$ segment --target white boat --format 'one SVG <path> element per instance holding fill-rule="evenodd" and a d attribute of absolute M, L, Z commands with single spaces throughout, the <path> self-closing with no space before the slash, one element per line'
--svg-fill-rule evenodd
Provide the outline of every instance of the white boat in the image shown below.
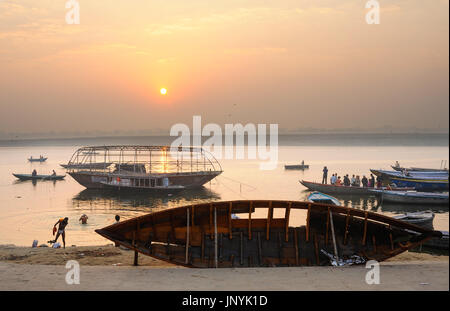
<path fill-rule="evenodd" d="M 445 205 L 449 203 L 449 193 L 433 193 L 429 192 L 407 191 L 398 191 L 384 190 L 380 190 L 370 189 L 374 192 L 381 196 L 381 200 L 395 203 L 416 204 L 426 204 L 424 205 L 433 204 L 438 204 Z"/>
<path fill-rule="evenodd" d="M 317 192 L 313 192 L 308 196 L 307 200 L 310 202 L 317 203 L 332 204 L 337 206 L 341 206 L 341 204 L 339 201 L 339 200 L 332 196 L 319 192 L 315 191 Z"/>
<path fill-rule="evenodd" d="M 393 216 L 393 218 L 413 224 L 423 227 L 428 228 L 433 228 L 433 220 L 435 216 L 436 215 L 432 212 L 416 212 L 412 213 L 408 213 L 400 215 Z"/>

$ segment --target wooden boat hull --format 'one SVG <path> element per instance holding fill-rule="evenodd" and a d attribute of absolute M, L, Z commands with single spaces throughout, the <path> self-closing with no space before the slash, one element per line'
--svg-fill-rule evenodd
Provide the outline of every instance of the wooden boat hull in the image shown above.
<path fill-rule="evenodd" d="M 31 162 L 44 162 L 48 159 L 46 158 L 41 158 L 43 159 L 38 158 L 34 159 L 28 158 L 28 161 Z"/>
<path fill-rule="evenodd" d="M 290 170 L 300 170 L 309 169 L 309 165 L 285 165 L 285 169 Z"/>
<path fill-rule="evenodd" d="M 110 162 L 106 162 L 104 163 L 97 163 L 77 164 L 60 164 L 60 166 L 66 169 L 88 169 L 86 170 L 93 169 L 105 169 L 109 167 L 112 163 Z"/>
<path fill-rule="evenodd" d="M 57 176 L 51 175 L 36 175 L 34 176 L 30 174 L 14 174 L 12 175 L 21 180 L 60 180 L 64 179 L 65 175 L 55 175 Z"/>
<path fill-rule="evenodd" d="M 306 181 L 303 180 L 299 182 L 307 188 L 312 191 L 316 191 L 321 192 L 328 194 L 349 194 L 370 195 L 374 195 L 373 188 L 369 188 L 349 186 L 339 186 L 328 184 L 324 184 Z M 399 191 L 415 190 L 415 188 L 410 187 L 408 188 L 392 188 Z"/>
<path fill-rule="evenodd" d="M 68 174 L 74 178 L 79 183 L 83 186 L 89 189 L 103 189 L 112 188 L 107 185 L 111 180 L 117 178 L 117 177 L 126 179 L 127 178 L 145 180 L 161 178 L 164 177 L 153 177 L 149 175 L 145 176 L 132 176 L 115 174 L 115 175 L 98 172 L 81 171 L 79 172 L 69 172 Z M 169 179 L 169 184 L 174 185 L 182 186 L 185 188 L 198 188 L 205 184 L 220 174 L 222 172 L 204 172 L 204 174 L 167 174 L 167 178 Z"/>
<path fill-rule="evenodd" d="M 444 172 L 448 173 L 450 171 L 447 169 L 443 169 L 427 168 L 423 168 L 413 167 L 407 168 L 403 167 L 391 166 L 395 171 L 402 172 L 405 170 L 411 172 L 436 172 L 440 173 Z"/>
<path fill-rule="evenodd" d="M 412 187 L 420 191 L 444 191 L 449 189 L 448 174 L 445 178 L 441 176 L 428 177 L 428 178 L 413 176 L 409 177 L 407 176 L 403 176 L 393 175 L 387 174 L 378 170 L 372 170 L 371 168 L 371 172 L 376 175 L 386 179 L 393 183 L 398 187 Z"/>
<path fill-rule="evenodd" d="M 233 201 L 200 204 L 168 209 L 135 218 L 96 230 L 98 234 L 136 252 L 135 261 L 139 253 L 172 263 L 189 267 L 254 267 L 331 265 L 330 259 L 325 253 L 333 253 L 332 230 L 334 232 L 338 257 L 344 260 L 356 255 L 367 260 L 371 259 L 382 261 L 417 246 L 433 237 L 441 237 L 441 232 L 426 229 L 375 213 L 331 205 L 302 202 L 280 201 Z M 307 211 L 307 219 L 305 227 L 289 227 L 289 214 L 293 209 L 303 209 Z M 260 208 L 268 209 L 267 219 L 251 217 L 254 210 Z M 285 218 L 274 218 L 274 209 L 281 209 L 285 211 Z M 238 215 L 240 219 L 233 219 L 232 214 Z"/>
<path fill-rule="evenodd" d="M 445 205 L 449 204 L 449 198 L 448 194 L 434 193 L 407 192 L 388 191 L 372 190 L 377 192 L 381 197 L 383 201 L 394 202 L 392 203 L 412 204 L 431 205 L 435 204 L 440 205 Z"/>

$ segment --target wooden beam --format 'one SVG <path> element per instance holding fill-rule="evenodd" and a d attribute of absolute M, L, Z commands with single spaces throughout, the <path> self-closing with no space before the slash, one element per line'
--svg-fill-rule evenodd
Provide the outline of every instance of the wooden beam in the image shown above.
<path fill-rule="evenodd" d="M 362 245 L 365 246 L 366 242 L 367 230 L 367 222 L 368 214 L 366 210 L 365 214 L 364 225 L 362 241 Z"/>
<path fill-rule="evenodd" d="M 136 266 L 138 266 L 138 253 L 136 250 L 134 253 L 134 261 L 133 265 Z"/>
<path fill-rule="evenodd" d="M 186 237 L 185 256 L 185 264 L 188 264 L 189 255 L 189 251 L 190 227 L 190 209 L 188 206 L 186 209 L 186 226 L 187 228 L 186 233 Z"/>
<path fill-rule="evenodd" d="M 338 260 L 338 254 L 336 240 L 334 228 L 333 215 L 331 210 L 329 211 L 330 219 L 331 228 L 333 244 L 335 257 L 336 257 L 336 260 Z"/>
<path fill-rule="evenodd" d="M 289 202 L 288 206 L 285 211 L 285 241 L 288 242 L 289 236 L 289 222 L 290 214 L 292 203 L 293 202 Z"/>
<path fill-rule="evenodd" d="M 326 224 L 326 228 L 325 241 L 325 245 L 329 244 L 328 243 L 328 235 L 329 229 L 330 213 L 330 207 L 328 207 L 327 217 Z"/>
<path fill-rule="evenodd" d="M 262 249 L 260 233 L 258 230 L 257 235 L 258 251 L 258 255 L 259 265 L 262 266 Z"/>
<path fill-rule="evenodd" d="M 240 265 L 243 265 L 243 247 L 244 249 L 243 242 L 243 232 L 240 232 Z"/>
<path fill-rule="evenodd" d="M 251 240 L 252 238 L 252 213 L 253 201 L 251 201 L 249 205 L 249 209 L 248 224 L 248 239 Z"/>
<path fill-rule="evenodd" d="M 309 242 L 309 238 L 310 224 L 310 216 L 311 208 L 311 204 L 308 204 L 307 218 L 306 221 L 306 232 L 305 236 L 306 242 Z"/>
<path fill-rule="evenodd" d="M 372 241 L 375 254 L 377 252 L 376 243 L 376 239 L 375 235 L 372 235 Z"/>
<path fill-rule="evenodd" d="M 269 240 L 270 236 L 270 224 L 273 216 L 273 212 L 272 201 L 270 201 L 269 206 L 267 219 L 266 228 L 266 240 Z"/>
<path fill-rule="evenodd" d="M 229 238 L 231 241 L 232 237 L 232 202 L 229 202 L 228 215 L 228 222 Z"/>
<path fill-rule="evenodd" d="M 214 207 L 214 250 L 215 250 L 214 254 L 214 258 L 215 268 L 218 268 L 218 253 L 217 236 L 217 209 L 218 208 Z"/>
<path fill-rule="evenodd" d="M 213 206 L 214 205 L 210 204 L 209 211 L 209 221 L 210 237 L 211 241 L 213 238 L 213 232 L 212 234 L 213 230 Z"/>
<path fill-rule="evenodd" d="M 391 248 L 391 250 L 394 250 L 394 246 L 392 233 L 389 233 L 390 242 Z"/>
<path fill-rule="evenodd" d="M 192 218 L 191 222 L 192 226 L 195 226 L 194 219 L 195 209 L 195 205 L 192 205 L 192 211 L 191 215 L 192 213 L 191 218 Z"/>
<path fill-rule="evenodd" d="M 205 244 L 205 234 L 202 229 L 201 236 L 201 259 L 202 263 L 204 262 Z"/>
<path fill-rule="evenodd" d="M 344 235 L 344 239 L 343 244 L 346 245 L 347 241 L 348 231 L 350 216 L 350 210 L 348 210 L 347 213 L 346 218 L 346 222 Z"/>
<path fill-rule="evenodd" d="M 319 257 L 319 253 L 317 237 L 316 233 L 314 233 L 314 247 L 315 251 L 316 263 L 318 265 L 320 264 Z"/>
<path fill-rule="evenodd" d="M 299 265 L 299 261 L 298 246 L 298 239 L 297 234 L 298 236 L 297 228 L 294 228 L 294 233 L 293 231 L 294 236 L 294 240 L 295 254 L 295 262 L 297 266 Z"/>

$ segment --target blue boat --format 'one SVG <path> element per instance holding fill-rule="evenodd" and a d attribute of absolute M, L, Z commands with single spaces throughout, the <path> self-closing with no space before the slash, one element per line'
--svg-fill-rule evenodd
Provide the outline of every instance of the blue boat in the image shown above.
<path fill-rule="evenodd" d="M 398 172 L 394 172 L 375 170 L 369 170 L 374 174 L 390 181 L 391 184 L 394 184 L 398 187 L 413 187 L 419 191 L 445 191 L 449 189 L 449 183 L 448 176 L 438 175 L 429 176 L 417 175 L 406 176 Z"/>
<path fill-rule="evenodd" d="M 341 204 L 339 201 L 339 200 L 332 196 L 319 192 L 315 191 L 317 192 L 313 192 L 308 196 L 307 200 L 310 202 L 317 203 L 332 204 L 337 206 L 341 206 Z"/>

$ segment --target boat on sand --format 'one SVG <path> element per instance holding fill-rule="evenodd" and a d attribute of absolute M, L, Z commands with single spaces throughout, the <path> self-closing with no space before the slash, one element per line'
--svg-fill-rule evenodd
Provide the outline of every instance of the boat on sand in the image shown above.
<path fill-rule="evenodd" d="M 182 266 L 202 268 L 215 267 L 263 267 L 286 266 L 322 266 L 352 264 L 360 264 L 372 259 L 380 262 L 417 246 L 434 237 L 441 237 L 441 232 L 427 229 L 376 213 L 333 205 L 291 201 L 280 201 L 245 200 L 205 203 L 178 207 L 155 212 L 111 225 L 95 231 L 100 235 L 120 245 L 135 251 L 135 262 L 137 266 L 139 253 Z M 297 227 L 290 226 L 290 213 L 299 210 L 305 210 L 307 214 L 305 225 Z M 254 217 L 255 210 L 267 213 L 267 217 Z M 284 212 L 284 217 L 274 217 L 274 210 Z M 239 219 L 233 219 L 232 214 L 238 215 Z"/>

